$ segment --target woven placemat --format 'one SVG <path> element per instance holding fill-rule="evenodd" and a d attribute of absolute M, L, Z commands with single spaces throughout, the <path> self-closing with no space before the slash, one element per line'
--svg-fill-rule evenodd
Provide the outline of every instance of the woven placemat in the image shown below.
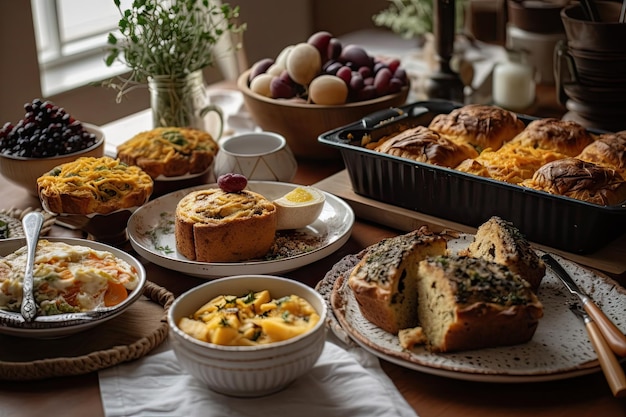
<path fill-rule="evenodd" d="M 31 339 L 4 335 L 0 335 L 0 379 L 17 381 L 36 380 L 56 377 L 86 374 L 139 358 L 146 355 L 165 340 L 168 334 L 167 312 L 174 299 L 174 294 L 148 280 L 145 286 L 143 296 L 122 314 L 98 326 L 70 336 L 54 339 Z"/>
<path fill-rule="evenodd" d="M 11 233 L 10 238 L 14 238 L 25 237 L 21 222 L 25 215 L 31 212 L 38 212 L 43 213 L 44 219 L 40 233 L 41 236 L 47 235 L 51 228 L 55 223 L 56 216 L 37 208 L 30 207 L 25 209 L 20 209 L 13 207 L 6 209 L 0 209 L 0 220 L 7 222 L 13 220 L 10 224 L 10 229 Z"/>

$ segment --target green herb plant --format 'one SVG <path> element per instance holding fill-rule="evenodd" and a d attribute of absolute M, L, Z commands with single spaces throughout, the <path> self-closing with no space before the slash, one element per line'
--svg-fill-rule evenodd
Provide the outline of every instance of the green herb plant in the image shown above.
<path fill-rule="evenodd" d="M 121 16 L 118 24 L 119 34 L 109 33 L 107 55 L 105 59 L 106 66 L 110 66 L 117 61 L 122 62 L 131 69 L 128 78 L 117 77 L 104 82 L 104 85 L 118 90 L 117 100 L 120 101 L 124 94 L 138 84 L 145 84 L 150 77 L 167 76 L 174 80 L 183 78 L 191 73 L 215 65 L 214 47 L 222 36 L 227 33 L 240 33 L 246 30 L 246 24 L 238 24 L 239 6 L 232 7 L 227 3 L 218 4 L 211 0 L 134 0 L 130 8 L 122 11 L 120 0 L 113 0 Z M 238 43 L 234 48 L 240 48 Z"/>
<path fill-rule="evenodd" d="M 438 0 L 389 0 L 389 6 L 372 17 L 373 21 L 376 26 L 387 28 L 407 39 L 418 38 L 422 37 L 425 33 L 432 33 L 434 28 L 433 13 L 434 8 L 433 2 Z M 467 0 L 455 0 L 456 24 L 458 30 L 463 26 L 464 11 L 464 4 Z"/>

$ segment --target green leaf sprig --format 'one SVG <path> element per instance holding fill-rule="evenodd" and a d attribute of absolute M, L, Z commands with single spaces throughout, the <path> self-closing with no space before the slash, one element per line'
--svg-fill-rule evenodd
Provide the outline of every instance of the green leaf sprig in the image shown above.
<path fill-rule="evenodd" d="M 387 28 L 407 39 L 418 38 L 423 35 L 433 31 L 434 27 L 433 17 L 434 9 L 433 2 L 438 0 L 389 0 L 389 6 L 372 17 L 373 22 L 377 26 Z M 456 0 L 456 22 L 457 30 L 463 28 L 464 12 L 464 4 L 466 0 Z"/>
<path fill-rule="evenodd" d="M 118 77 L 122 84 L 110 80 L 103 85 L 119 89 L 118 99 L 134 85 L 146 83 L 150 77 L 165 76 L 174 79 L 180 79 L 196 71 L 215 64 L 214 46 L 225 33 L 240 33 L 246 30 L 246 25 L 237 23 L 239 15 L 239 6 L 232 7 L 227 3 L 217 4 L 210 0 L 134 0 L 131 7 L 123 11 L 119 0 L 113 0 L 121 16 L 118 26 L 121 35 L 120 39 L 113 33 L 109 33 L 107 55 L 105 59 L 106 66 L 110 66 L 117 61 L 122 62 L 130 68 L 131 73 L 127 80 Z M 239 43 L 234 48 L 240 48 Z"/>

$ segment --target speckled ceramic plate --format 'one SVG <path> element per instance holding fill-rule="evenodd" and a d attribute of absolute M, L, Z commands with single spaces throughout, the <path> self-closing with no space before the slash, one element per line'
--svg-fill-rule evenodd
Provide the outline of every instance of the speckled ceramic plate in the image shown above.
<path fill-rule="evenodd" d="M 195 190 L 216 187 L 216 184 L 206 184 L 177 191 L 158 198 L 140 207 L 131 217 L 128 222 L 127 231 L 132 247 L 142 256 L 154 263 L 169 269 L 203 278 L 213 278 L 243 274 L 277 274 L 290 271 L 321 259 L 339 249 L 349 239 L 354 221 L 354 213 L 347 203 L 329 193 L 325 193 L 325 201 L 323 209 L 317 220 L 306 227 L 297 231 L 293 238 L 306 243 L 307 249 L 284 257 L 268 260 L 252 260 L 243 262 L 221 263 L 198 262 L 187 259 L 177 251 L 174 233 L 174 214 L 177 204 L 182 197 Z M 248 189 L 257 192 L 271 200 L 281 197 L 294 189 L 298 185 L 286 183 L 263 181 L 249 181 Z"/>
<path fill-rule="evenodd" d="M 325 295 L 339 323 L 329 327 L 343 339 L 347 336 L 378 357 L 405 367 L 428 373 L 458 379 L 492 382 L 531 382 L 562 379 L 599 371 L 597 356 L 589 340 L 583 324 L 569 309 L 569 302 L 574 300 L 555 275 L 548 269 L 537 294 L 544 306 L 544 316 L 540 321 L 536 332 L 531 341 L 520 345 L 441 354 L 430 353 L 422 347 L 407 352 L 400 346 L 397 336 L 384 331 L 366 320 L 361 314 L 357 303 L 351 291 L 342 277 L 356 265 L 359 257 L 344 260 L 338 271 L 326 276 L 324 280 L 334 280 L 332 290 L 329 282 L 321 282 L 318 286 Z M 555 257 L 573 277 L 582 289 L 587 292 L 622 331 L 626 331 L 626 291 L 611 279 L 600 275 L 555 255 Z M 467 246 L 474 237 L 463 234 L 449 242 L 449 248 L 454 252 Z"/>

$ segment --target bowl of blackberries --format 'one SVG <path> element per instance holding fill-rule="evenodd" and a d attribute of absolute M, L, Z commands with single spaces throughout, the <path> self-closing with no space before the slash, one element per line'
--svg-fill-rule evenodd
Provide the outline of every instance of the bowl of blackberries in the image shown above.
<path fill-rule="evenodd" d="M 83 156 L 100 157 L 104 155 L 104 133 L 100 128 L 94 125 L 76 120 L 63 108 L 51 102 L 35 99 L 24 105 L 25 113 L 24 118 L 16 123 L 6 122 L 0 130 L 0 172 L 5 178 L 22 187 L 34 196 L 37 196 L 37 178 L 59 165 L 76 159 Z"/>
<path fill-rule="evenodd" d="M 256 124 L 264 130 L 283 134 L 296 157 L 306 159 L 324 159 L 339 155 L 337 151 L 318 142 L 318 135 L 354 122 L 372 113 L 405 104 L 410 90 L 410 81 L 399 59 L 372 55 L 364 47 L 354 44 L 343 44 L 328 31 L 320 31 L 312 34 L 306 41 L 287 46 L 275 57 L 264 58 L 256 62 L 239 77 L 237 86 L 243 94 L 245 106 Z"/>

